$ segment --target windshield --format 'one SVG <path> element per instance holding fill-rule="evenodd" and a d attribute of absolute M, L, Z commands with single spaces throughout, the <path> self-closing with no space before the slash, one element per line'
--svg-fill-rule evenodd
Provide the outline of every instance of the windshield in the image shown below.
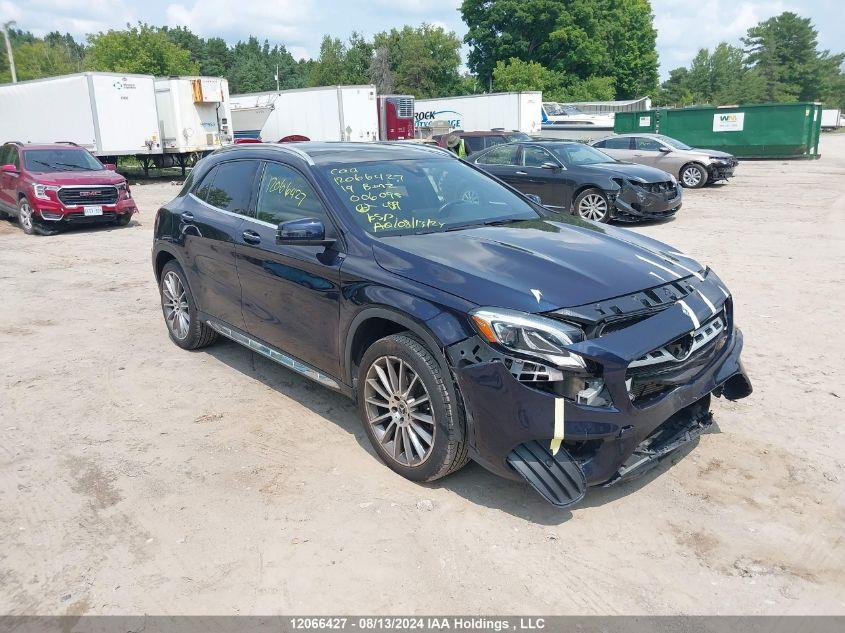
<path fill-rule="evenodd" d="M 99 161 L 86 151 L 81 149 L 46 149 L 44 150 L 25 150 L 24 155 L 24 163 L 27 170 L 33 172 L 72 171 L 99 171 L 105 168 Z"/>
<path fill-rule="evenodd" d="M 320 171 L 330 183 L 355 221 L 371 235 L 402 235 L 445 231 L 457 228 L 510 220 L 537 219 L 542 215 L 525 200 L 491 178 L 472 168 L 461 161 L 447 158 L 428 158 L 381 162 L 370 162 L 351 165 L 322 167 Z"/>
<path fill-rule="evenodd" d="M 546 146 L 563 162 L 565 166 L 577 166 L 604 163 L 612 163 L 619 162 L 600 151 L 589 146 L 581 144 L 572 143 L 570 144 L 551 145 Z"/>
<path fill-rule="evenodd" d="M 676 149 L 683 150 L 689 150 L 693 148 L 680 141 L 676 139 L 663 135 L 656 135 L 656 139 L 657 138 L 668 145 Z"/>

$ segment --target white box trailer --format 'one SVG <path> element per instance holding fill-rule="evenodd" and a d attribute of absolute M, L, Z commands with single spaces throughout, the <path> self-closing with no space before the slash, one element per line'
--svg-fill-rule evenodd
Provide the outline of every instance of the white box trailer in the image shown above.
<path fill-rule="evenodd" d="M 273 105 L 272 109 L 260 132 L 260 138 L 265 142 L 277 142 L 288 136 L 300 135 L 314 141 L 376 141 L 379 137 L 378 117 L 375 85 L 357 85 L 353 86 L 333 86 L 233 95 L 231 101 L 233 109 L 246 111 Z M 243 135 L 246 131 L 237 128 L 233 129 L 236 136 Z"/>
<path fill-rule="evenodd" d="M 0 141 L 16 141 L 36 143 L 72 142 L 83 147 L 100 157 L 161 154 L 158 117 L 156 107 L 154 80 L 153 76 L 95 72 L 82 73 L 29 81 L 0 86 Z"/>
<path fill-rule="evenodd" d="M 171 77 L 155 79 L 155 93 L 162 149 L 165 154 L 202 155 L 232 142 L 231 119 L 228 84 L 226 79 L 218 77 Z"/>
<path fill-rule="evenodd" d="M 826 130 L 835 130 L 842 126 L 842 114 L 840 109 L 836 108 L 822 109 L 821 120 L 821 129 Z"/>
<path fill-rule="evenodd" d="M 527 134 L 539 134 L 541 129 L 542 115 L 542 92 L 514 92 L 512 93 L 496 93 L 429 99 L 419 99 L 415 101 L 415 127 L 420 135 L 424 135 L 425 129 L 431 125 L 432 121 L 448 120 L 452 129 L 461 129 L 465 131 L 489 130 L 496 128 L 521 131 Z"/>

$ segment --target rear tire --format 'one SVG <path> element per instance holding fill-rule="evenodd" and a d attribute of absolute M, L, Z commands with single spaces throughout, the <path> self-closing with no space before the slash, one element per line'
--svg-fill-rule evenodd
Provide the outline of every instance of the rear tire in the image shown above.
<path fill-rule="evenodd" d="M 709 176 L 705 168 L 697 163 L 691 163 L 683 167 L 679 174 L 679 180 L 683 187 L 692 189 L 704 187 L 708 183 Z"/>
<path fill-rule="evenodd" d="M 390 335 L 374 343 L 365 353 L 360 365 L 357 381 L 359 413 L 366 433 L 380 459 L 394 471 L 412 481 L 423 482 L 436 480 L 460 469 L 469 461 L 465 436 L 465 424 L 462 411 L 447 383 L 452 377 L 443 374 L 437 361 L 422 342 L 408 333 Z"/>
<path fill-rule="evenodd" d="M 601 223 L 605 223 L 609 222 L 611 216 L 609 203 L 606 195 L 600 189 L 594 188 L 583 190 L 576 198 L 573 205 L 574 213 L 582 219 Z"/>
<path fill-rule="evenodd" d="M 195 350 L 212 344 L 217 338 L 217 333 L 207 324 L 199 320 L 194 299 L 186 280 L 184 273 L 176 261 L 171 260 L 163 267 L 159 286 L 163 313 L 170 338 L 178 346 L 187 350 Z"/>

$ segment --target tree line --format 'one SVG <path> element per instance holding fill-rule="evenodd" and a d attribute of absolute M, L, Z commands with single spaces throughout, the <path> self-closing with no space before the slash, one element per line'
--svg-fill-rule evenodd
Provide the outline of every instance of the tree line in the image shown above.
<path fill-rule="evenodd" d="M 184 27 L 160 27 L 141 23 L 90 35 L 83 44 L 68 34 L 51 33 L 42 38 L 20 30 L 10 31 L 19 81 L 88 70 L 149 74 L 164 76 L 196 74 L 227 77 L 232 94 L 339 84 L 375 84 L 380 93 L 406 93 L 422 98 L 494 91 L 542 90 L 546 99 L 560 101 L 612 100 L 652 96 L 656 103 L 669 105 L 724 104 L 778 101 L 819 100 L 845 108 L 845 76 L 842 71 L 844 53 L 834 54 L 818 48 L 817 32 L 809 19 L 787 12 L 751 27 L 739 46 L 721 42 L 713 50 L 701 49 L 688 67 L 675 68 L 661 86 L 658 81 L 658 60 L 652 10 L 649 0 L 464 0 L 459 11 L 469 30 L 462 41 L 455 33 L 430 24 L 382 31 L 369 38 L 353 31 L 347 39 L 324 36 L 316 59 L 296 60 L 284 44 L 251 36 L 232 45 L 218 37 L 202 38 Z M 0 46 L 0 83 L 11 80 L 5 52 Z M 469 47 L 466 70 L 461 65 L 461 43 Z"/>

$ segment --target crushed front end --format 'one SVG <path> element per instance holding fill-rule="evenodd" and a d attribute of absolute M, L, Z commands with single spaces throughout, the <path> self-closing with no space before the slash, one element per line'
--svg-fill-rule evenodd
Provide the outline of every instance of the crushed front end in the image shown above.
<path fill-rule="evenodd" d="M 650 183 L 636 179 L 620 178 L 613 178 L 614 183 L 618 185 L 620 189 L 606 192 L 611 208 L 611 218 L 620 221 L 634 222 L 645 219 L 665 219 L 674 215 L 682 207 L 682 188 L 675 179 L 670 177 L 663 181 Z"/>
<path fill-rule="evenodd" d="M 471 451 L 475 460 L 500 475 L 528 481 L 550 502 L 563 507 L 579 501 L 588 485 L 608 485 L 640 475 L 673 451 L 698 436 L 710 422 L 709 405 L 711 394 L 733 400 L 749 396 L 752 387 L 741 363 L 742 333 L 734 325 L 731 298 L 716 274 L 706 271 L 648 290 L 589 305 L 549 312 L 541 316 L 579 326 L 585 337 L 567 348 L 583 360 L 582 365 L 563 368 L 507 351 L 485 340 L 483 333 L 447 348 L 448 357 L 464 400 Z"/>
<path fill-rule="evenodd" d="M 715 157 L 711 158 L 711 163 L 707 166 L 708 172 L 708 182 L 716 182 L 724 180 L 726 181 L 734 175 L 735 170 L 738 165 L 738 160 L 731 155 L 726 157 Z"/>

